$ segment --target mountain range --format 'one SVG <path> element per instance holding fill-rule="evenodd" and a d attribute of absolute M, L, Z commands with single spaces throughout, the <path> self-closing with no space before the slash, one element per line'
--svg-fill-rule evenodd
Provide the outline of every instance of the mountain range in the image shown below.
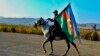
<path fill-rule="evenodd" d="M 39 18 L 20 18 L 12 17 L 14 18 L 8 17 L 4 17 L 0 16 L 0 23 L 8 24 L 19 25 L 30 25 L 30 26 L 34 24 L 38 19 Z M 78 27 L 83 27 L 81 28 L 87 27 L 92 28 L 94 24 L 96 24 L 96 28 L 99 29 L 100 29 L 100 23 L 89 23 L 79 24 L 78 22 Z"/>
<path fill-rule="evenodd" d="M 0 23 L 10 24 L 19 25 L 30 25 L 34 24 L 35 21 L 36 23 L 37 18 L 19 18 L 13 17 L 15 18 L 7 17 L 0 17 Z"/>

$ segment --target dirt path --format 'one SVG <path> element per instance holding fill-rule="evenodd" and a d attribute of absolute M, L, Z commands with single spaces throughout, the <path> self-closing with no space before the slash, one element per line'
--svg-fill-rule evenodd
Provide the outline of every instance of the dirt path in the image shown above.
<path fill-rule="evenodd" d="M 47 56 L 49 55 L 44 53 L 42 48 L 42 44 L 44 40 L 43 36 L 31 34 L 26 34 L 14 33 L 0 32 L 0 56 Z M 100 56 L 100 42 L 89 41 L 87 40 L 82 40 L 82 44 L 79 43 L 78 40 L 75 40 L 76 43 L 81 54 L 81 56 Z M 53 42 L 54 52 L 55 55 L 53 56 L 60 56 L 64 54 L 67 48 L 67 46 L 64 40 L 60 40 L 62 41 L 55 41 Z M 71 47 L 70 51 L 69 51 L 67 56 L 78 56 L 78 55 L 74 47 L 71 45 Z M 46 49 L 48 50 L 48 54 L 50 51 L 50 47 L 49 42 L 46 46 Z"/>

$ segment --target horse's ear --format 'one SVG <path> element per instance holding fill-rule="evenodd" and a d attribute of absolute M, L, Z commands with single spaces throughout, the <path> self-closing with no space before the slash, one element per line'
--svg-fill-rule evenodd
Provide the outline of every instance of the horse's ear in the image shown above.
<path fill-rule="evenodd" d="M 40 16 L 40 20 L 43 20 L 42 16 L 41 18 Z"/>

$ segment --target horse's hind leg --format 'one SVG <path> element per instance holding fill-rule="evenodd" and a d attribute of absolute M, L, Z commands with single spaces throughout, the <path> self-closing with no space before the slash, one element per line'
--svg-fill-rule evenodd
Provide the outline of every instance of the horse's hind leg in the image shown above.
<path fill-rule="evenodd" d="M 66 41 L 68 48 L 66 52 L 63 56 L 66 56 L 70 48 L 70 45 L 69 41 Z"/>
<path fill-rule="evenodd" d="M 75 47 L 77 52 L 78 52 L 79 56 L 80 56 L 80 54 L 76 45 L 74 42 L 71 42 L 71 44 Z"/>
<path fill-rule="evenodd" d="M 46 54 L 45 44 L 48 42 L 48 38 L 43 44 L 43 48 Z"/>

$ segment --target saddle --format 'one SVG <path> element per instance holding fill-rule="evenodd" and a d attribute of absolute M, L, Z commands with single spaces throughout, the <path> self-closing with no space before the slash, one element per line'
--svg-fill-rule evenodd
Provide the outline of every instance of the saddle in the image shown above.
<path fill-rule="evenodd" d="M 62 32 L 61 28 L 58 27 L 53 25 L 54 26 L 50 26 L 49 32 L 51 35 L 55 33 L 58 34 Z"/>
<path fill-rule="evenodd" d="M 51 26 L 49 30 L 49 33 L 52 39 L 59 40 L 66 39 L 64 37 L 66 36 L 64 32 L 63 32 L 61 28 L 58 28 L 54 26 Z M 53 36 L 53 37 L 52 38 L 52 36 Z"/>

